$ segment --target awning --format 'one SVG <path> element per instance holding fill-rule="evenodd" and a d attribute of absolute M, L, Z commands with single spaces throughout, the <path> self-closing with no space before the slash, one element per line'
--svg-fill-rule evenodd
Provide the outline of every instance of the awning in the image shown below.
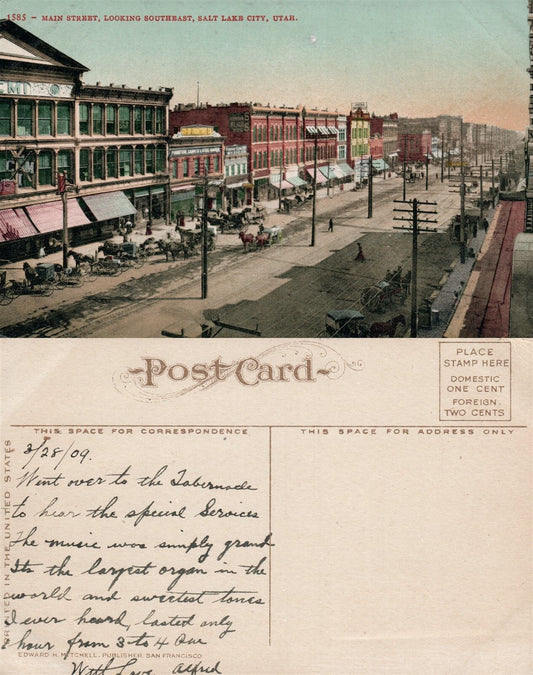
<path fill-rule="evenodd" d="M 345 175 L 346 176 L 353 175 L 354 173 L 353 169 L 346 163 L 339 163 L 337 166 L 342 170 Z"/>
<path fill-rule="evenodd" d="M 62 201 L 55 201 L 33 206 L 27 206 L 26 210 L 32 222 L 41 233 L 63 230 L 63 208 Z M 75 198 L 67 199 L 68 225 L 69 228 L 85 225 L 91 222 L 86 216 Z"/>
<path fill-rule="evenodd" d="M 188 185 L 183 185 L 170 188 L 172 193 L 178 192 L 193 191 L 195 190 L 195 185 L 191 184 L 186 184 Z"/>
<path fill-rule="evenodd" d="M 328 127 L 323 126 L 319 126 L 318 129 L 319 133 L 326 136 L 330 134 Z"/>
<path fill-rule="evenodd" d="M 394 153 L 389 153 L 388 157 L 391 158 L 399 157 L 398 156 L 398 152 L 392 152 Z"/>
<path fill-rule="evenodd" d="M 307 186 L 307 182 L 298 176 L 293 176 L 291 177 L 287 177 L 287 180 L 295 187 Z"/>
<path fill-rule="evenodd" d="M 279 176 L 271 176 L 270 179 L 270 183 L 279 190 L 280 188 L 280 183 Z M 291 183 L 286 180 L 281 180 L 281 190 L 291 189 L 294 187 Z"/>
<path fill-rule="evenodd" d="M 387 163 L 381 158 L 377 158 L 379 159 L 373 160 L 373 168 L 378 170 L 379 171 L 383 171 L 389 169 L 389 167 Z"/>
<path fill-rule="evenodd" d="M 132 215 L 137 212 L 135 208 L 128 199 L 124 193 L 119 191 L 83 197 L 84 201 L 98 222 L 128 215 Z"/>
<path fill-rule="evenodd" d="M 333 133 L 335 136 L 338 132 L 337 128 L 332 126 L 328 126 L 327 128 L 332 135 Z"/>
<path fill-rule="evenodd" d="M 337 177 L 334 171 L 331 167 L 319 167 L 319 170 L 326 178 L 331 180 L 336 178 Z"/>
<path fill-rule="evenodd" d="M 306 126 L 306 131 L 308 134 L 317 135 L 318 133 L 317 128 L 314 126 L 308 125 L 310 126 Z"/>
<path fill-rule="evenodd" d="M 15 240 L 36 235 L 37 231 L 21 208 L 15 209 L 6 209 L 0 211 L 0 242 Z"/>
<path fill-rule="evenodd" d="M 226 190 L 241 188 L 245 185 L 245 183 L 241 181 L 242 182 L 230 183 L 226 183 Z"/>
<path fill-rule="evenodd" d="M 334 173 L 336 178 L 343 179 L 346 175 L 342 169 L 339 165 L 333 165 L 331 168 Z"/>
<path fill-rule="evenodd" d="M 320 171 L 319 173 L 318 171 L 316 178 L 316 183 L 319 184 L 323 184 L 327 182 L 327 180 Z M 314 168 L 310 168 L 305 170 L 310 174 L 310 176 L 314 179 Z"/>

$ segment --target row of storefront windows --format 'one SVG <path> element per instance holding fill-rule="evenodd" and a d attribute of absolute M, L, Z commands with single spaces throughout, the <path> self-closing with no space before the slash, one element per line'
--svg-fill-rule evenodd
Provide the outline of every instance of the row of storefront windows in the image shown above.
<path fill-rule="evenodd" d="M 81 149 L 79 154 L 78 177 L 80 181 L 100 180 L 104 179 L 165 172 L 166 160 L 166 147 L 116 147 L 89 149 Z M 65 173 L 68 179 L 73 183 L 75 169 L 74 154 L 73 150 L 62 150 L 56 153 L 49 150 L 43 150 L 37 153 L 32 151 L 26 152 L 22 161 L 16 166 L 14 156 L 8 151 L 0 152 L 0 180 L 12 180 L 15 170 L 19 187 L 28 187 L 56 185 L 55 175 L 59 172 Z"/>
<path fill-rule="evenodd" d="M 289 140 L 296 140 L 296 127 L 294 124 L 283 127 L 280 125 L 270 125 L 270 141 Z M 253 127 L 253 142 L 262 142 L 267 141 L 267 125 L 257 125 Z"/>
<path fill-rule="evenodd" d="M 73 104 L 68 102 L 37 101 L 0 99 L 0 136 L 12 137 L 55 136 L 72 135 Z M 79 103 L 79 135 L 126 135 L 137 134 L 148 135 L 165 133 L 165 108 L 155 107 Z"/>

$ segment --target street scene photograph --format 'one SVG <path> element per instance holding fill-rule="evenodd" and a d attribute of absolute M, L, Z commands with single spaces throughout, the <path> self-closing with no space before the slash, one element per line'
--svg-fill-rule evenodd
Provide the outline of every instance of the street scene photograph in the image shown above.
<path fill-rule="evenodd" d="M 0 336 L 7 338 L 478 338 L 533 337 L 533 179 L 530 175 L 530 155 L 533 151 L 533 0 L 400 1 L 276 2 L 107 2 L 96 0 L 87 5 L 61 0 L 29 0 L 0 13 Z"/>

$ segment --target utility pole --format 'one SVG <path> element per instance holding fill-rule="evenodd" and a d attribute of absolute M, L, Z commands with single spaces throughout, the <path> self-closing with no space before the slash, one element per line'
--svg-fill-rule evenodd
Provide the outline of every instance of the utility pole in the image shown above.
<path fill-rule="evenodd" d="M 426 155 L 425 169 L 426 173 L 425 180 L 425 188 L 426 192 L 428 190 L 429 172 L 429 152 L 427 152 Z"/>
<path fill-rule="evenodd" d="M 483 180 L 483 166 L 480 166 L 480 213 L 478 227 L 482 227 L 484 215 L 484 203 Z"/>
<path fill-rule="evenodd" d="M 440 178 L 442 184 L 443 183 L 444 177 L 444 132 L 441 137 L 441 174 Z"/>
<path fill-rule="evenodd" d="M 436 228 L 420 228 L 418 223 L 438 223 L 435 219 L 430 220 L 426 217 L 420 218 L 420 215 L 424 216 L 437 214 L 436 210 L 421 210 L 419 205 L 432 206 L 436 206 L 437 202 L 419 202 L 416 198 L 412 200 L 404 203 L 410 204 L 411 208 L 405 209 L 395 208 L 394 212 L 402 212 L 412 214 L 407 217 L 402 216 L 398 217 L 394 216 L 394 220 L 407 221 L 411 223 L 411 227 L 398 227 L 393 228 L 407 230 L 412 232 L 412 258 L 411 281 L 411 306 L 410 337 L 417 337 L 417 274 L 418 252 L 418 234 L 421 232 L 437 232 Z M 393 200 L 397 203 L 403 203 L 399 200 Z"/>
<path fill-rule="evenodd" d="M 491 162 L 491 183 L 492 191 L 491 189 L 492 208 L 495 208 L 495 174 L 494 163 L 494 159 L 492 159 Z"/>
<path fill-rule="evenodd" d="M 407 132 L 404 137 L 404 142 L 403 165 L 403 187 L 402 198 L 405 203 L 406 200 L 406 159 L 407 149 L 406 151 L 407 145 Z"/>
<path fill-rule="evenodd" d="M 315 136 L 314 145 L 314 164 L 313 187 L 312 212 L 311 235 L 311 241 L 310 246 L 315 247 L 316 212 L 316 198 L 317 176 L 317 154 L 318 132 Z"/>
<path fill-rule="evenodd" d="M 202 260 L 201 283 L 201 298 L 206 300 L 208 292 L 208 273 L 207 258 L 208 240 L 207 217 L 207 204 L 208 182 L 208 176 L 204 174 L 203 191 L 203 200 L 202 223 Z"/>
<path fill-rule="evenodd" d="M 62 248 L 63 268 L 67 268 L 68 252 L 69 243 L 68 240 L 68 214 L 67 191 L 67 178 L 64 173 L 60 172 L 57 177 L 58 194 L 60 194 L 62 202 L 62 212 L 63 216 L 62 229 Z"/>
<path fill-rule="evenodd" d="M 372 214 L 373 208 L 373 162 L 372 155 L 370 155 L 368 160 L 369 164 L 368 185 L 368 206 L 367 217 L 372 219 L 373 212 Z"/>
<path fill-rule="evenodd" d="M 463 123 L 461 117 L 460 132 L 460 169 L 461 173 L 460 198 L 460 261 L 463 265 L 466 261 L 466 252 L 465 229 L 465 195 L 466 191 L 465 182 L 463 156 L 464 155 L 463 148 Z"/>

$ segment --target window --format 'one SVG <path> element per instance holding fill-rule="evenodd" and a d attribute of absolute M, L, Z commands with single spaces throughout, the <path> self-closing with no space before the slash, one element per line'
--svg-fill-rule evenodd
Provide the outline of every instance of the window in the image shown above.
<path fill-rule="evenodd" d="M 214 158 L 214 172 L 217 173 L 219 172 L 219 158 L 220 157 L 216 156 Z"/>
<path fill-rule="evenodd" d="M 52 135 L 52 104 L 49 102 L 39 102 L 38 107 L 38 131 L 39 135 Z"/>
<path fill-rule="evenodd" d="M 92 111 L 92 130 L 93 134 L 97 134 L 101 135 L 103 132 L 103 106 L 99 104 L 94 104 Z"/>
<path fill-rule="evenodd" d="M 104 179 L 104 153 L 103 149 L 99 148 L 94 150 L 93 157 L 93 179 Z"/>
<path fill-rule="evenodd" d="M 38 185 L 52 185 L 52 151 L 43 151 L 39 153 L 38 160 L 39 167 L 38 168 Z"/>
<path fill-rule="evenodd" d="M 156 128 L 155 130 L 157 134 L 161 134 L 165 133 L 164 124 L 164 109 L 160 107 L 156 109 Z"/>
<path fill-rule="evenodd" d="M 231 175 L 234 176 L 235 174 L 235 164 L 232 164 L 231 167 Z"/>
<path fill-rule="evenodd" d="M 137 134 L 142 134 L 142 108 L 137 106 L 138 107 L 134 107 L 134 133 Z"/>
<path fill-rule="evenodd" d="M 17 136 L 31 136 L 33 133 L 33 107 L 32 103 L 19 101 L 17 107 Z"/>
<path fill-rule="evenodd" d="M 79 108 L 79 133 L 83 135 L 89 135 L 89 105 L 84 103 L 80 103 Z M 39 121 L 40 119 L 40 108 L 39 110 Z"/>
<path fill-rule="evenodd" d="M 147 148 L 146 151 L 146 173 L 154 173 L 154 148 Z"/>
<path fill-rule="evenodd" d="M 254 153 L 253 156 L 253 167 L 254 169 L 258 168 L 258 153 Z M 229 176 L 229 167 L 227 167 L 227 172 Z M 259 155 L 260 157 L 260 152 Z"/>
<path fill-rule="evenodd" d="M 338 135 L 338 140 L 341 141 L 346 141 L 346 129 L 344 128 L 339 128 Z"/>
<path fill-rule="evenodd" d="M 107 171 L 107 178 L 117 178 L 117 148 L 108 148 L 106 153 Z"/>
<path fill-rule="evenodd" d="M 165 163 L 166 153 L 164 147 L 158 147 L 156 150 L 156 172 L 165 172 Z"/>
<path fill-rule="evenodd" d="M 266 168 L 267 166 L 267 150 L 263 151 L 263 167 Z"/>
<path fill-rule="evenodd" d="M 339 159 L 345 159 L 346 157 L 346 150 L 345 146 L 339 146 L 338 155 Z"/>
<path fill-rule="evenodd" d="M 57 135 L 71 135 L 71 105 L 67 103 L 57 103 L 57 127 L 56 129 Z"/>
<path fill-rule="evenodd" d="M 34 187 L 35 171 L 35 153 L 31 151 L 24 154 L 22 160 L 19 160 L 19 166 L 21 170 L 18 175 L 18 185 L 23 188 Z"/>
<path fill-rule="evenodd" d="M 106 105 L 106 133 L 109 135 L 116 135 L 116 111 L 115 107 L 111 105 Z"/>
<path fill-rule="evenodd" d="M 0 136 L 8 136 L 12 135 L 11 110 L 11 106 L 10 101 L 2 100 L 0 103 Z"/>
<path fill-rule="evenodd" d="M 79 157 L 79 181 L 85 181 L 89 180 L 89 150 L 85 148 L 80 150 Z"/>
<path fill-rule="evenodd" d="M 71 151 L 67 150 L 63 150 L 58 153 L 57 160 L 57 168 L 58 172 L 64 173 L 69 181 L 73 183 L 72 166 L 72 155 Z"/>
<path fill-rule="evenodd" d="M 207 176 L 210 172 L 210 162 L 209 157 L 205 157 L 207 158 L 204 158 L 204 175 L 206 175 Z"/>
<path fill-rule="evenodd" d="M 119 134 L 131 134 L 130 108 L 128 106 L 119 106 Z"/>
<path fill-rule="evenodd" d="M 144 174 L 144 148 L 140 147 L 136 147 L 134 155 L 134 170 L 135 174 Z"/>
<path fill-rule="evenodd" d="M 119 154 L 120 172 L 120 176 L 128 176 L 132 175 L 132 152 L 130 148 L 121 148 Z"/>
<path fill-rule="evenodd" d="M 177 178 L 178 176 L 178 172 L 177 167 L 178 169 L 178 163 L 176 159 L 174 162 L 173 160 L 171 164 L 172 170 L 172 178 Z"/>
<path fill-rule="evenodd" d="M 71 114 L 72 109 L 69 103 L 57 103 L 57 123 L 56 132 L 58 136 L 70 136 L 71 132 L 70 124 Z"/>
<path fill-rule="evenodd" d="M 193 170 L 194 175 L 199 175 L 199 159 L 197 158 L 196 157 L 193 161 L 193 166 L 194 172 Z"/>
<path fill-rule="evenodd" d="M 146 108 L 145 113 L 145 132 L 148 134 L 153 134 L 154 132 L 153 121 L 153 108 Z"/>
<path fill-rule="evenodd" d="M 253 131 L 253 142 L 257 142 L 257 127 L 254 126 Z"/>
<path fill-rule="evenodd" d="M 12 156 L 10 152 L 4 151 L 0 151 L 0 180 L 13 179 L 12 172 L 9 168 L 12 161 Z"/>
<path fill-rule="evenodd" d="M 182 164 L 183 172 L 183 176 L 186 177 L 189 175 L 189 163 L 187 159 L 184 159 Z"/>

